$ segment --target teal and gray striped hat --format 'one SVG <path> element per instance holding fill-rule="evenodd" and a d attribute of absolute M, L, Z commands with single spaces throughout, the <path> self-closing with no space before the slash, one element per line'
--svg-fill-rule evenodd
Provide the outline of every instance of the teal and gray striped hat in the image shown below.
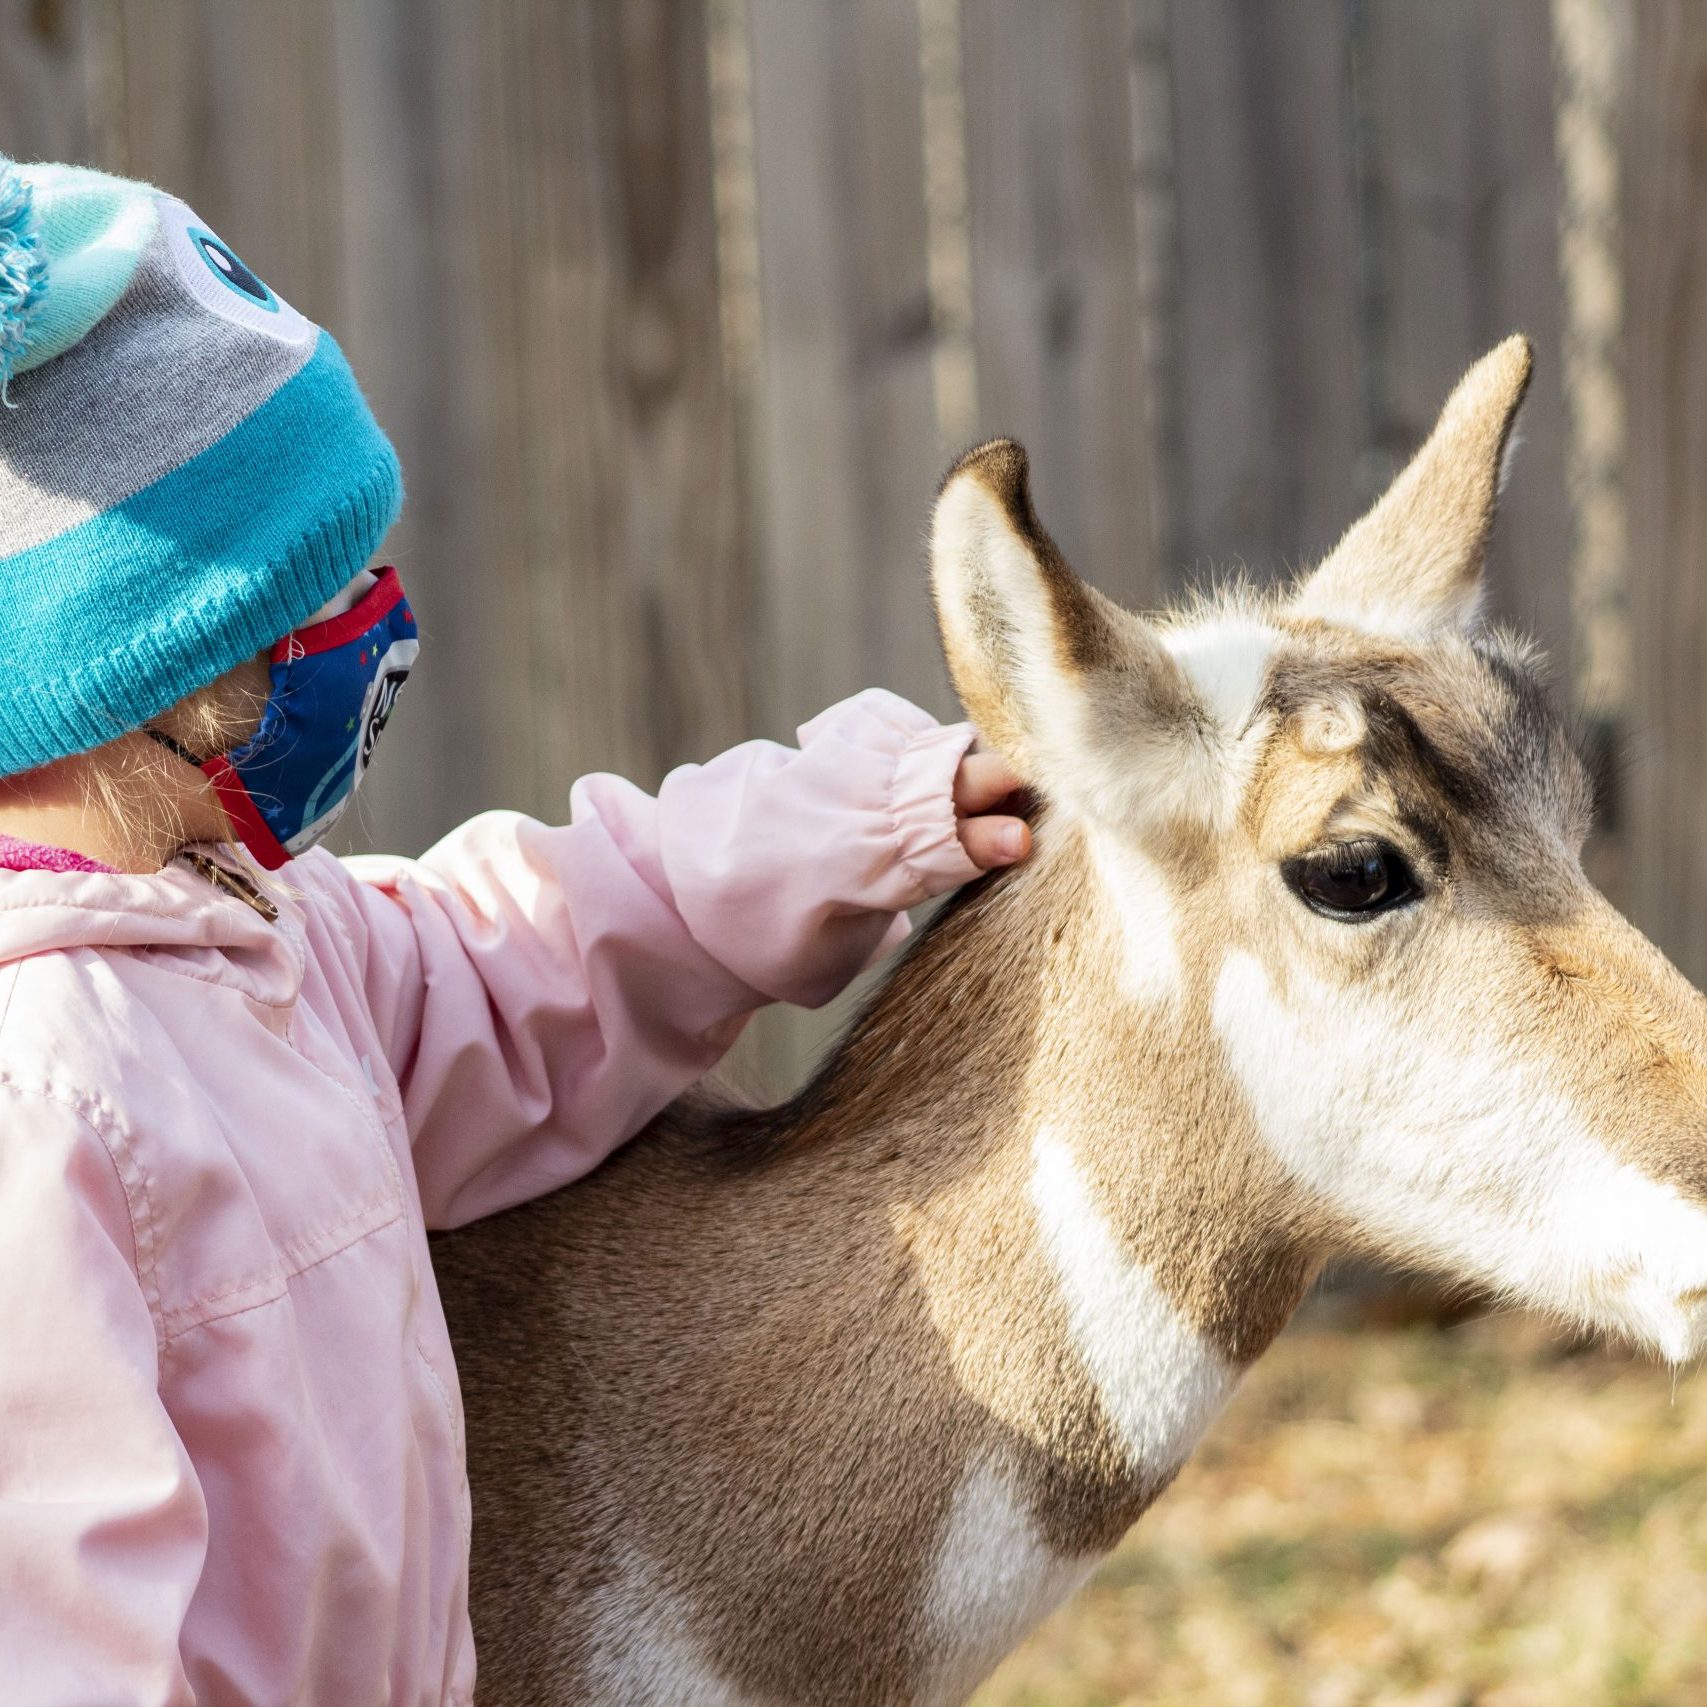
<path fill-rule="evenodd" d="M 335 341 L 276 296 L 182 202 L 145 185 L 70 166 L 16 164 L 0 158 L 0 696 L 0 777 L 96 746 L 136 727 L 305 621 L 361 570 L 396 517 L 402 500 L 400 468 Z"/>

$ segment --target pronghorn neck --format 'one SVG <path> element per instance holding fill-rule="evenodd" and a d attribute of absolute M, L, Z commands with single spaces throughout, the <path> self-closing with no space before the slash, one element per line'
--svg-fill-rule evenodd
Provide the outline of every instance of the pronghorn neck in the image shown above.
<path fill-rule="evenodd" d="M 1126 955 L 1138 946 L 1113 910 L 1092 841 L 1073 824 L 1042 825 L 1033 863 L 968 892 L 927 929 L 815 1082 L 783 1109 L 733 1117 L 714 1142 L 735 1158 L 755 1247 L 796 1250 L 768 1356 L 809 1366 L 825 1338 L 836 1344 L 810 1423 L 785 1457 L 842 1484 L 840 1578 L 890 1583 L 911 1702 L 957 1701 L 1032 1624 L 1075 1587 L 1171 1479 L 1254 1356 L 1266 1345 L 1302 1292 L 1306 1267 L 1262 1208 L 1274 1195 L 1206 1062 L 1214 1061 L 1189 991 L 1135 1003 Z M 768 1282 L 723 1269 L 732 1315 L 743 1323 L 767 1309 Z M 781 1509 L 803 1509 L 810 1497 L 796 1488 L 769 1493 Z M 812 1383 L 778 1366 L 771 1381 Z"/>
<path fill-rule="evenodd" d="M 1181 955 L 1177 982 L 1141 1000 L 1130 956 L 1161 923 L 1117 915 L 1092 842 L 1065 820 L 1041 826 L 1033 861 L 960 897 L 919 939 L 813 1085 L 781 1109 L 714 1114 L 685 1103 L 581 1185 L 450 1239 L 438 1264 L 466 1387 L 505 1398 L 469 1408 L 469 1458 L 478 1465 L 473 1596 L 492 1702 L 538 1699 L 547 1674 L 563 1698 L 608 1703 L 718 1702 L 744 1707 L 807 1699 L 824 1707 L 957 1703 L 1095 1564 L 1171 1478 L 1237 1379 L 1293 1305 L 1305 1276 L 1267 1205 L 1277 1200 L 1233 1114 L 1208 1032 L 1209 985 Z"/>
<path fill-rule="evenodd" d="M 1162 869 L 1146 866 L 1154 904 L 1137 919 L 1111 886 L 1110 862 L 1124 862 L 1124 894 L 1145 856 L 1071 820 L 1041 827 L 1035 861 L 964 893 L 925 933 L 806 1092 L 779 1109 L 735 1118 L 730 1136 L 770 1154 L 761 1164 L 851 1222 L 882 1229 L 865 1258 L 882 1265 L 898 1241 L 960 1388 L 1035 1453 L 1031 1470 L 1056 1486 L 1080 1477 L 1071 1520 L 1040 1510 L 1055 1545 L 1083 1551 L 1109 1545 L 1175 1472 L 1243 1368 L 1268 1345 L 1302 1294 L 1311 1265 L 1286 1226 L 1287 1195 L 1222 1074 L 1210 1029 L 1211 976 L 1190 967 L 1168 929 Z M 868 1329 L 880 1337 L 895 1325 L 879 1318 Z"/>

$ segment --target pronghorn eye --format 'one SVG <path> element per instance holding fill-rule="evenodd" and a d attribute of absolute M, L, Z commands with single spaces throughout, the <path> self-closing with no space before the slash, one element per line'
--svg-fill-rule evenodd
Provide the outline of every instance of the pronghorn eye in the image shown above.
<path fill-rule="evenodd" d="M 1324 916 L 1344 920 L 1383 911 L 1413 899 L 1421 890 L 1403 856 L 1389 844 L 1374 840 L 1359 840 L 1315 850 L 1285 862 L 1281 870 L 1288 883 L 1305 904 Z"/>

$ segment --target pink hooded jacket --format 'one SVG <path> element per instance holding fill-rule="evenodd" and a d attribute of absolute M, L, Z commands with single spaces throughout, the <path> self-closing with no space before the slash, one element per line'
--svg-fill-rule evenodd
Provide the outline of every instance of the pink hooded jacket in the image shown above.
<path fill-rule="evenodd" d="M 970 734 L 876 690 L 834 708 L 800 731 L 801 751 L 756 742 L 668 777 L 656 800 L 607 775 L 578 783 L 567 829 L 497 813 L 473 820 L 418 862 L 308 855 L 283 871 L 277 925 L 176 862 L 158 875 L 0 871 L 0 1651 L 4 1701 L 30 1707 L 468 1702 L 475 1668 L 465 1606 L 469 1510 L 456 1373 L 428 1259 L 426 1231 L 491 1213 L 583 1175 L 720 1058 L 751 1011 L 770 1000 L 822 1003 L 906 928 L 898 911 L 974 875 L 956 837 L 950 784 Z"/>

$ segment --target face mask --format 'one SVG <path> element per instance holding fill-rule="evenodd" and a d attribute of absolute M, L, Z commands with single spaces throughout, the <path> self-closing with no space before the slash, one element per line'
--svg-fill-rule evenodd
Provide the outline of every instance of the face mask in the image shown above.
<path fill-rule="evenodd" d="M 258 733 L 229 754 L 199 759 L 159 730 L 145 731 L 209 777 L 240 840 L 262 867 L 272 871 L 322 840 L 342 813 L 365 772 L 378 739 L 418 653 L 417 627 L 395 569 L 388 567 L 350 610 L 291 632 L 272 649 L 269 692 Z"/>

